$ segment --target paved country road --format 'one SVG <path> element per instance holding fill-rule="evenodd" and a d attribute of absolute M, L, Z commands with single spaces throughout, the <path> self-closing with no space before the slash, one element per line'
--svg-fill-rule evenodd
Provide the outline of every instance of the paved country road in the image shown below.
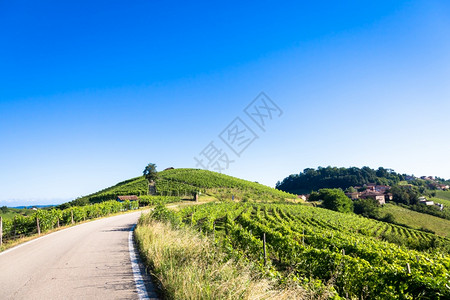
<path fill-rule="evenodd" d="M 134 299 L 145 298 L 145 290 L 150 298 L 157 297 L 151 286 L 149 278 L 141 274 L 136 264 L 132 265 L 133 251 L 130 259 L 129 236 L 141 213 L 135 212 L 89 222 L 60 231 L 0 253 L 0 299 Z M 135 277 L 138 282 L 136 286 Z"/>

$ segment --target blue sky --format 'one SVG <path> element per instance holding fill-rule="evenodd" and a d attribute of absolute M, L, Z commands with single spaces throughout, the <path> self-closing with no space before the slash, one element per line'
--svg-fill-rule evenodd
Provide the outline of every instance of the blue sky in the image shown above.
<path fill-rule="evenodd" d="M 224 173 L 273 186 L 278 180 L 309 167 L 326 166 L 384 166 L 402 173 L 450 178 L 449 139 L 450 117 L 450 5 L 445 1 L 345 1 L 246 2 L 197 3 L 142 1 L 39 1 L 0 1 L 0 184 L 0 205 L 26 205 L 64 202 L 139 175 L 148 162 L 155 162 L 160 170 L 169 167 L 196 167 L 195 158 L 211 141 L 234 161 Z M 238 116 L 255 132 L 258 138 L 238 157 L 217 137 Z M 242 112 L 263 90 L 282 109 L 283 114 L 268 121 L 264 132 Z"/>

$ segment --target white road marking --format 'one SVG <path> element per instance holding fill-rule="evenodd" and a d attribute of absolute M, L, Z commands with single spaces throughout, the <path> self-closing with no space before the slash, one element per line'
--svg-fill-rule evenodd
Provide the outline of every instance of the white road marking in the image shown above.
<path fill-rule="evenodd" d="M 147 292 L 144 282 L 144 281 L 139 268 L 138 259 L 135 248 L 133 242 L 133 232 L 136 225 L 134 225 L 129 232 L 129 236 L 128 240 L 129 244 L 129 250 L 132 267 L 133 274 L 136 286 L 136 288 L 139 296 L 139 300 L 150 299 Z"/>

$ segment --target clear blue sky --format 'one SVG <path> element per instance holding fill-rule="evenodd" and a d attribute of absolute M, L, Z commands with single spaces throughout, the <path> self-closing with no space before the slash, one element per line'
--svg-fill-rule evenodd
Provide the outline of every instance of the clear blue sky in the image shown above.
<path fill-rule="evenodd" d="M 273 186 L 278 180 L 309 167 L 326 166 L 388 167 L 402 173 L 450 178 L 450 117 L 450 5 L 447 1 L 314 1 L 306 1 L 209 2 L 114 1 L 0 1 L 0 205 L 26 205 L 64 202 L 141 174 L 147 162 L 155 162 L 160 170 L 169 167 L 196 167 L 194 158 L 212 141 L 234 160 L 225 173 Z M 236 117 L 240 117 L 259 137 L 237 158 L 217 137 Z M 262 90 L 282 109 L 283 114 L 269 122 L 264 133 L 242 111 Z"/>

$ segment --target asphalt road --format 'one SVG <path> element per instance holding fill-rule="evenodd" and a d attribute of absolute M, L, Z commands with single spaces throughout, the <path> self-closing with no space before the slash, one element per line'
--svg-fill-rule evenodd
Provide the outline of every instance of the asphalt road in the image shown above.
<path fill-rule="evenodd" d="M 137 222 L 141 212 L 135 212 L 127 214 L 101 219 L 76 226 L 60 231 L 0 253 L 0 299 L 141 299 L 146 294 L 138 293 L 135 281 L 136 270 L 140 273 L 135 264 L 134 274 L 130 257 L 129 240 L 130 231 Z M 156 295 L 147 276 L 143 275 L 142 279 L 149 297 L 153 299 Z"/>

